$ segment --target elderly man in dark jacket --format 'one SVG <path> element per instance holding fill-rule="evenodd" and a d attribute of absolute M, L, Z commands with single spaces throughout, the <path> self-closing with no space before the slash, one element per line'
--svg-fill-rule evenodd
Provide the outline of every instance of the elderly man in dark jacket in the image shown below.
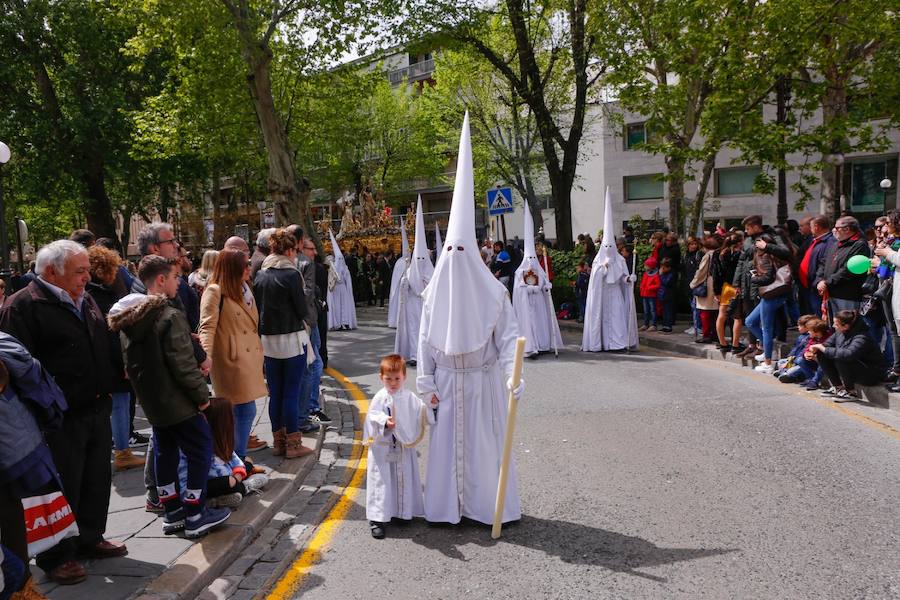
<path fill-rule="evenodd" d="M 871 250 L 857 220 L 852 217 L 840 217 L 834 226 L 834 234 L 837 242 L 826 249 L 824 259 L 816 273 L 816 288 L 821 296 L 828 295 L 828 313 L 832 317 L 841 310 L 858 310 L 862 300 L 862 286 L 866 278 L 866 274 L 855 274 L 850 272 L 847 265 L 850 258 L 856 255 L 871 256 Z"/>
<path fill-rule="evenodd" d="M 47 441 L 62 480 L 64 493 L 76 515 L 80 535 L 66 540 L 37 557 L 37 563 L 56 583 L 67 584 L 76 583 L 85 579 L 85 570 L 75 559 L 79 556 L 99 558 L 127 555 L 125 545 L 104 540 L 111 487 L 110 453 L 111 377 L 112 370 L 109 342 L 103 317 L 96 303 L 84 290 L 90 278 L 88 251 L 76 242 L 60 240 L 47 245 L 38 252 L 36 263 L 37 279 L 11 297 L 0 313 L 0 329 L 17 338 L 56 380 L 68 404 L 60 431 L 47 432 Z"/>

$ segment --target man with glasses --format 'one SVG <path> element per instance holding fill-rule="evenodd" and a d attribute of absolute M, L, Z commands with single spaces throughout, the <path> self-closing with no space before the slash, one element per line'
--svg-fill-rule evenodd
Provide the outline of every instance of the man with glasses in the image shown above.
<path fill-rule="evenodd" d="M 317 318 L 315 323 L 311 324 L 310 338 L 316 357 L 314 362 L 308 367 L 306 376 L 301 387 L 301 398 L 308 398 L 309 414 L 309 422 L 324 424 L 332 421 L 322 410 L 319 400 L 321 376 L 323 371 L 322 342 Z M 326 292 L 319 282 L 323 281 L 327 283 L 327 274 L 324 265 L 316 261 L 317 250 L 312 240 L 304 237 L 301 243 L 302 255 L 306 260 L 313 264 L 315 271 L 315 295 L 317 314 L 325 311 L 325 302 Z"/>
<path fill-rule="evenodd" d="M 866 238 L 861 231 L 859 223 L 854 217 L 844 216 L 838 219 L 832 231 L 837 242 L 828 248 L 816 275 L 816 288 L 821 297 L 828 297 L 829 322 L 840 310 L 859 310 L 862 298 L 862 286 L 866 278 L 866 273 L 858 275 L 850 272 L 847 266 L 849 260 L 852 256 L 861 255 L 871 258 L 871 251 Z"/>

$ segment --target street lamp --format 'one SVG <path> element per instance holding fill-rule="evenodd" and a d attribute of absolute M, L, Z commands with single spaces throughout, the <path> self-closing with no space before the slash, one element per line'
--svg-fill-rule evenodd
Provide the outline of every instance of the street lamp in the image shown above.
<path fill-rule="evenodd" d="M 890 189 L 892 185 L 892 181 L 888 178 L 886 177 L 880 182 L 880 186 L 883 190 L 887 190 Z"/>
<path fill-rule="evenodd" d="M 8 281 L 10 275 L 9 266 L 9 250 L 6 225 L 5 216 L 5 206 L 3 194 L 2 169 L 5 164 L 10 160 L 11 154 L 10 148 L 4 143 L 0 141 L 0 276 L 4 281 Z"/>

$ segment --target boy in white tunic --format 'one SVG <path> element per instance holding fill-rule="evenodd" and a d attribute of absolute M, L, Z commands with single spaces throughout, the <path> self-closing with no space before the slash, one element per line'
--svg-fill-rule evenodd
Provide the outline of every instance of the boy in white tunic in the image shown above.
<path fill-rule="evenodd" d="M 364 440 L 368 447 L 367 464 L 367 494 L 366 511 L 372 535 L 377 539 L 384 538 L 386 525 L 393 518 L 408 520 L 425 515 L 422 486 L 420 481 L 416 447 L 424 437 L 426 425 L 434 422 L 433 411 L 427 409 L 421 399 L 405 388 L 406 374 L 406 363 L 400 355 L 392 354 L 381 359 L 380 374 L 384 386 L 371 400 L 364 427 Z M 438 405 L 434 399 L 432 409 Z"/>

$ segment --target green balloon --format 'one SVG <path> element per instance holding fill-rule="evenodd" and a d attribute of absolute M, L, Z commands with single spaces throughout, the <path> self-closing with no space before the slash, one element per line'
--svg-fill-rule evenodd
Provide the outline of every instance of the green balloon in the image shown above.
<path fill-rule="evenodd" d="M 847 263 L 847 267 L 850 272 L 854 274 L 864 274 L 869 270 L 870 264 L 870 258 L 862 255 L 857 255 L 850 257 Z"/>

